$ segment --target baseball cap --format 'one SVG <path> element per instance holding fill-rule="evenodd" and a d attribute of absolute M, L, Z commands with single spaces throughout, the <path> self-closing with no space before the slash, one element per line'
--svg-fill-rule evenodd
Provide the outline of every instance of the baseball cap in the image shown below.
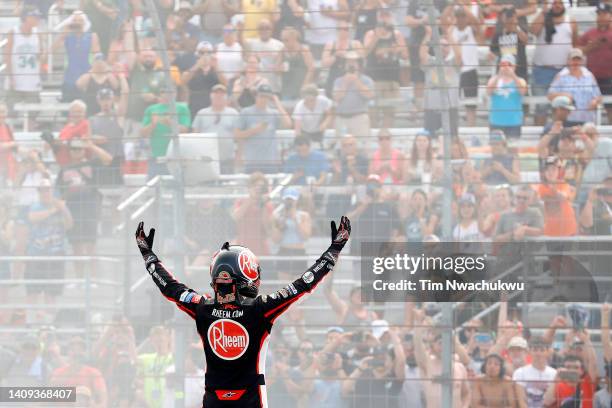
<path fill-rule="evenodd" d="M 361 57 L 359 53 L 355 51 L 347 51 L 345 55 L 345 60 L 357 60 L 361 59 Z"/>
<path fill-rule="evenodd" d="M 370 174 L 367 179 L 367 183 L 371 183 L 382 184 L 382 182 L 378 174 Z"/>
<path fill-rule="evenodd" d="M 372 332 L 373 336 L 379 339 L 383 336 L 383 334 L 389 331 L 389 323 L 385 320 L 374 320 L 371 324 Z"/>
<path fill-rule="evenodd" d="M 548 156 L 544 161 L 544 165 L 547 166 L 553 165 L 557 165 L 557 164 L 559 160 L 557 156 Z"/>
<path fill-rule="evenodd" d="M 500 63 L 505 62 L 512 64 L 512 65 L 516 65 L 516 58 L 511 54 L 505 54 L 501 57 L 500 62 Z"/>
<path fill-rule="evenodd" d="M 23 18 L 28 17 L 36 17 L 40 18 L 43 16 L 42 15 L 38 8 L 34 7 L 28 7 L 23 10 L 22 15 Z"/>
<path fill-rule="evenodd" d="M 561 95 L 556 97 L 552 100 L 551 104 L 553 108 L 561 108 L 572 111 L 576 109 L 575 108 L 571 100 L 568 96 L 564 95 Z"/>
<path fill-rule="evenodd" d="M 102 99 L 112 99 L 114 96 L 114 92 L 112 89 L 108 88 L 101 88 L 97 93 L 97 98 Z"/>
<path fill-rule="evenodd" d="M 344 329 L 342 327 L 336 326 L 332 326 L 327 329 L 327 334 L 334 332 L 339 333 L 344 333 Z"/>
<path fill-rule="evenodd" d="M 572 48 L 569 53 L 569 59 L 572 59 L 577 58 L 584 59 L 584 54 L 582 50 L 578 48 Z"/>
<path fill-rule="evenodd" d="M 202 41 L 198 43 L 196 50 L 199 51 L 205 50 L 206 51 L 213 51 L 214 48 L 213 47 L 211 43 L 207 41 Z"/>
<path fill-rule="evenodd" d="M 512 337 L 507 346 L 508 350 L 510 348 L 517 348 L 526 349 L 528 348 L 528 344 L 526 340 L 523 337 L 519 336 L 514 336 L 516 337 Z"/>
<path fill-rule="evenodd" d="M 211 92 L 227 92 L 227 89 L 225 85 L 221 84 L 217 84 L 212 87 Z"/>
<path fill-rule="evenodd" d="M 612 12 L 612 7 L 611 5 L 607 3 L 599 2 L 596 8 L 596 12 L 598 13 L 603 12 L 609 13 Z"/>
<path fill-rule="evenodd" d="M 467 203 L 473 205 L 477 204 L 475 198 L 473 194 L 465 193 L 459 199 L 459 204 L 462 204 Z"/>
<path fill-rule="evenodd" d="M 506 137 L 503 131 L 498 129 L 494 129 L 496 130 L 492 130 L 489 134 L 489 143 L 500 142 L 504 142 L 506 141 Z"/>
<path fill-rule="evenodd" d="M 295 187 L 288 187 L 283 190 L 282 197 L 283 200 L 288 199 L 292 199 L 290 200 L 296 201 L 299 199 L 300 195 L 300 191 Z"/>
<path fill-rule="evenodd" d="M 425 136 L 430 137 L 431 135 L 431 133 L 426 129 L 420 129 L 416 132 L 416 136 Z"/>
<path fill-rule="evenodd" d="M 262 84 L 258 86 L 256 92 L 258 93 L 256 94 L 269 95 L 273 95 L 273 91 L 269 84 Z"/>

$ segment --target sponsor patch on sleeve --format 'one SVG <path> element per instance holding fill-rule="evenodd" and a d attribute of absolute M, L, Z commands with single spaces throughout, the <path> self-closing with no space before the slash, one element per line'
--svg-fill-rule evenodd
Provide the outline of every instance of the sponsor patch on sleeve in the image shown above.
<path fill-rule="evenodd" d="M 309 271 L 307 271 L 302 275 L 302 279 L 305 283 L 309 284 L 313 282 L 314 280 L 314 276 L 313 272 Z"/>
<path fill-rule="evenodd" d="M 286 288 L 292 295 L 296 295 L 297 293 L 297 291 L 293 283 L 290 283 Z"/>
<path fill-rule="evenodd" d="M 190 298 L 190 302 L 196 304 L 200 303 L 202 296 L 197 294 L 192 294 L 192 297 Z"/>

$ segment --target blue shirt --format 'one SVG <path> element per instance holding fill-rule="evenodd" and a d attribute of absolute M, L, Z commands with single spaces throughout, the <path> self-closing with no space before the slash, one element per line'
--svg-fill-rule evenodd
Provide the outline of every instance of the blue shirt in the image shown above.
<path fill-rule="evenodd" d="M 307 157 L 303 157 L 297 154 L 292 154 L 287 160 L 284 167 L 286 173 L 294 173 L 303 169 L 304 175 L 293 182 L 306 185 L 306 178 L 309 177 L 319 178 L 323 172 L 328 172 L 330 168 L 329 162 L 325 154 L 317 150 L 312 150 Z"/>
<path fill-rule="evenodd" d="M 261 166 L 262 168 L 275 167 L 280 163 L 280 152 L 276 131 L 280 124 L 280 116 L 277 110 L 269 108 L 263 111 L 260 110 L 254 105 L 242 109 L 240 117 L 240 129 L 245 130 L 255 127 L 261 122 L 268 123 L 265 130 L 246 139 L 243 143 L 243 159 L 246 166 Z"/>
<path fill-rule="evenodd" d="M 589 105 L 594 98 L 601 96 L 600 89 L 594 76 L 588 69 L 583 67 L 581 76 L 577 77 L 570 74 L 568 69 L 565 68 L 559 72 L 553 81 L 549 89 L 549 93 L 567 93 L 571 94 L 576 109 L 569 114 L 568 120 L 575 122 L 596 122 L 596 110 L 590 110 Z"/>
<path fill-rule="evenodd" d="M 497 86 L 490 97 L 490 109 L 489 122 L 491 125 L 507 127 L 520 126 L 523 124 L 523 108 L 522 106 L 523 98 L 518 89 L 516 81 L 501 83 L 498 82 Z"/>

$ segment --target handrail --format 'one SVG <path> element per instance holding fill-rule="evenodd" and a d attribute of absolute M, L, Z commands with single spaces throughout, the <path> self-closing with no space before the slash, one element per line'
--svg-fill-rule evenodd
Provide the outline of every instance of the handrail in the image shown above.
<path fill-rule="evenodd" d="M 121 212 L 128 206 L 141 196 L 148 190 L 156 185 L 161 179 L 159 175 L 149 180 L 145 185 L 141 187 L 135 192 L 117 206 L 116 209 Z"/>

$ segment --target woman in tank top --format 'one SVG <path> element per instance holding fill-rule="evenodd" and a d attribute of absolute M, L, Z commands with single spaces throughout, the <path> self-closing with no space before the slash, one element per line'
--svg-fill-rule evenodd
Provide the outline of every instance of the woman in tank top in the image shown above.
<path fill-rule="evenodd" d="M 90 70 L 79 78 L 76 83 L 77 87 L 82 94 L 82 98 L 87 106 L 87 113 L 90 117 L 101 111 L 97 99 L 98 90 L 106 88 L 113 90 L 117 94 L 120 87 L 120 83 L 117 77 L 113 74 L 109 65 L 104 59 L 104 54 L 97 54 Z"/>
<path fill-rule="evenodd" d="M 362 53 L 363 47 L 360 41 L 356 40 L 351 40 L 350 31 L 351 27 L 349 22 L 339 20 L 337 31 L 338 35 L 337 40 L 326 44 L 322 55 L 321 62 L 322 67 L 328 69 L 328 74 L 325 86 L 326 95 L 331 98 L 333 97 L 333 87 L 335 80 L 344 74 L 345 56 L 347 52 L 353 50 Z"/>
<path fill-rule="evenodd" d="M 244 73 L 239 77 L 235 79 L 231 87 L 232 91 L 231 96 L 232 104 L 238 109 L 253 105 L 255 102 L 255 95 L 257 87 L 267 81 L 264 77 L 260 75 L 260 59 L 254 55 L 250 55 L 245 62 L 246 67 Z"/>
<path fill-rule="evenodd" d="M 300 92 L 302 87 L 312 82 L 315 70 L 313 57 L 308 46 L 301 42 L 301 34 L 294 27 L 286 27 L 282 32 L 281 37 L 284 47 L 282 53 L 282 57 L 285 64 L 285 69 L 282 75 L 282 82 L 281 99 L 286 100 L 296 100 L 300 98 Z"/>
<path fill-rule="evenodd" d="M 434 164 L 434 153 L 429 134 L 425 129 L 416 134 L 412 147 L 410 157 L 406 162 L 406 168 L 404 171 L 404 182 L 409 183 L 415 183 L 431 181 Z"/>
<path fill-rule="evenodd" d="M 405 157 L 401 151 L 392 147 L 391 134 L 387 129 L 381 129 L 378 135 L 379 147 L 374 153 L 370 163 L 369 174 L 377 174 L 380 178 L 381 182 L 385 184 L 400 184 L 403 180 L 403 174 L 405 167 Z"/>
<path fill-rule="evenodd" d="M 364 41 L 365 34 L 376 26 L 377 18 L 377 14 L 380 2 L 377 0 L 362 0 L 357 6 L 354 12 L 354 19 L 355 33 L 354 38 L 360 42 Z"/>

